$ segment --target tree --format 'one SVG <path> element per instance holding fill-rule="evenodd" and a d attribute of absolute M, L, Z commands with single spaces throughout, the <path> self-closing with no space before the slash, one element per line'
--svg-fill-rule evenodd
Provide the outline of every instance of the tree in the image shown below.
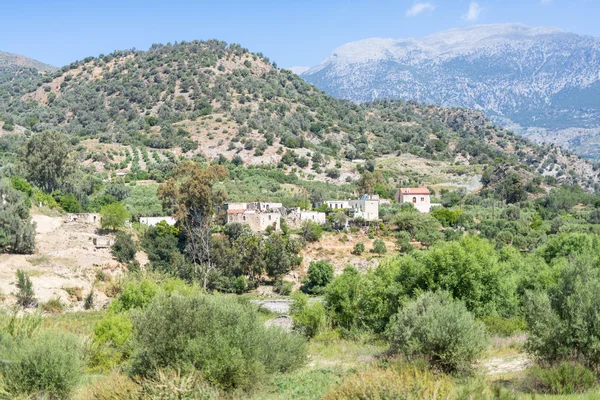
<path fill-rule="evenodd" d="M 166 208 L 175 210 L 175 217 L 179 222 L 187 238 L 186 252 L 193 261 L 196 276 L 201 276 L 204 288 L 206 288 L 209 275 L 214 268 L 214 264 L 211 255 L 211 245 L 212 235 L 211 231 L 215 206 L 223 201 L 225 197 L 224 193 L 213 190 L 214 184 L 227 176 L 227 169 L 220 165 L 212 165 L 206 168 L 201 164 L 192 161 L 181 163 L 174 172 L 174 176 L 159 187 L 158 195 Z"/>
<path fill-rule="evenodd" d="M 6 252 L 24 254 L 33 252 L 35 248 L 35 224 L 31 222 L 29 211 L 30 204 L 28 199 L 25 194 L 14 189 L 3 181 L 0 181 L 0 253 Z"/>
<path fill-rule="evenodd" d="M 340 210 L 336 211 L 333 217 L 334 222 L 337 227 L 340 228 L 345 227 L 347 223 L 348 219 L 347 215 L 346 214 L 343 210 Z"/>
<path fill-rule="evenodd" d="M 63 186 L 66 180 L 75 171 L 75 164 L 72 157 L 71 144 L 67 136 L 55 131 L 47 131 L 33 134 L 27 143 L 22 158 L 26 171 L 28 181 L 32 182 L 48 193 Z"/>
<path fill-rule="evenodd" d="M 600 272 L 597 267 L 597 259 L 588 253 L 578 256 L 573 262 L 568 264 L 560 273 L 558 285 L 550 287 L 547 291 L 528 292 L 525 297 L 525 316 L 529 329 L 529 335 L 526 345 L 527 350 L 539 360 L 555 364 L 565 361 L 581 362 L 590 368 L 597 371 L 600 366 L 600 338 L 598 334 L 598 327 L 600 323 L 600 298 L 598 294 L 600 290 Z"/>
<path fill-rule="evenodd" d="M 130 217 L 122 203 L 117 202 L 103 206 L 100 212 L 101 216 L 101 224 L 102 228 L 108 229 L 117 230 L 122 227 L 129 218 Z"/>
<path fill-rule="evenodd" d="M 310 263 L 308 270 L 307 275 L 303 281 L 302 291 L 312 294 L 321 294 L 325 288 L 334 278 L 334 271 L 333 266 L 325 261 L 321 260 L 322 261 L 314 261 Z"/>
<path fill-rule="evenodd" d="M 407 304 L 392 318 L 387 333 L 393 352 L 401 353 L 407 357 L 425 357 L 432 366 L 451 373 L 463 373 L 470 372 L 472 365 L 485 350 L 487 346 L 487 339 L 484 325 L 475 319 L 462 302 L 454 300 L 448 292 L 439 291 L 435 293 L 427 292 Z"/>

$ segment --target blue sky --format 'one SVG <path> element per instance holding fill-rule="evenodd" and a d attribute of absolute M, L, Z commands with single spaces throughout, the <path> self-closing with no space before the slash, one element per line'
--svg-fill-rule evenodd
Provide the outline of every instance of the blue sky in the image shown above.
<path fill-rule="evenodd" d="M 61 66 L 86 57 L 128 48 L 146 49 L 153 43 L 163 43 L 187 40 L 215 38 L 229 42 L 239 43 L 255 52 L 262 52 L 283 67 L 317 64 L 335 48 L 346 42 L 372 37 L 387 37 L 394 38 L 421 37 L 446 29 L 477 24 L 517 22 L 533 26 L 556 26 L 567 31 L 600 37 L 600 0 L 398 0 L 394 1 L 358 0 L 306 0 L 302 1 L 274 0 L 218 0 L 208 1 L 178 0 L 146 1 L 110 0 L 0 0 L 0 51 L 22 54 L 56 66 Z"/>

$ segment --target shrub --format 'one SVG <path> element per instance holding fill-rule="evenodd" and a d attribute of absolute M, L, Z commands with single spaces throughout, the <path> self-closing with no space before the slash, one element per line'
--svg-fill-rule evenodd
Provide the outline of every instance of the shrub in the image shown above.
<path fill-rule="evenodd" d="M 333 266 L 325 261 L 316 261 L 310 263 L 308 270 L 307 275 L 303 281 L 302 291 L 312 294 L 322 294 L 325 288 L 334 278 L 334 273 Z"/>
<path fill-rule="evenodd" d="M 9 363 L 0 366 L 6 382 L 6 387 L 11 394 L 43 394 L 55 398 L 67 398 L 81 377 L 82 353 L 78 340 L 74 335 L 58 332 L 45 331 L 31 338 L 24 340 L 16 347 L 16 351 Z"/>
<path fill-rule="evenodd" d="M 485 316 L 480 319 L 485 325 L 489 334 L 504 337 L 508 337 L 513 335 L 519 333 L 525 332 L 527 326 L 525 321 L 523 318 L 519 317 L 506 318 L 493 316 Z"/>
<path fill-rule="evenodd" d="M 110 311 L 120 312 L 135 309 L 143 308 L 149 304 L 157 294 L 159 290 L 158 285 L 153 281 L 149 279 L 145 279 L 138 282 L 129 282 L 124 285 L 118 298 L 110 304 Z"/>
<path fill-rule="evenodd" d="M 118 232 L 111 250 L 113 255 L 119 262 L 124 263 L 128 263 L 135 259 L 136 251 L 136 246 L 130 233 L 123 232 Z"/>
<path fill-rule="evenodd" d="M 160 370 L 153 379 L 144 379 L 140 382 L 144 398 L 157 399 L 168 399 L 205 400 L 216 400 L 221 398 L 217 389 L 205 381 L 200 373 L 194 372 L 185 375 L 178 371 L 164 371 Z"/>
<path fill-rule="evenodd" d="M 132 371 L 143 376 L 156 376 L 157 370 L 168 368 L 181 370 L 184 374 L 196 368 L 208 381 L 226 390 L 238 388 L 247 389 L 259 383 L 269 374 L 279 372 L 286 372 L 302 366 L 306 359 L 306 343 L 301 336 L 284 332 L 277 328 L 267 328 L 262 324 L 254 307 L 250 304 L 242 303 L 232 298 L 197 294 L 188 296 L 173 294 L 172 296 L 160 295 L 144 310 L 133 315 L 134 336 L 134 352 L 132 358 Z"/>
<path fill-rule="evenodd" d="M 280 279 L 275 283 L 274 288 L 275 292 L 278 293 L 283 296 L 287 296 L 291 294 L 293 290 L 293 283 L 291 282 Z"/>
<path fill-rule="evenodd" d="M 597 328 L 600 324 L 600 296 L 600 272 L 596 266 L 598 261 L 592 256 L 580 256 L 561 271 L 558 285 L 545 292 L 530 292 L 526 293 L 524 302 L 525 308 L 524 314 L 529 328 L 529 335 L 526 344 L 526 349 L 540 360 L 551 363 L 571 360 L 579 362 L 594 370 L 600 367 L 600 341 Z"/>
<path fill-rule="evenodd" d="M 58 296 L 53 296 L 46 302 L 41 305 L 43 311 L 48 313 L 55 314 L 61 313 L 65 310 L 65 305 L 62 301 Z"/>
<path fill-rule="evenodd" d="M 355 255 L 360 255 L 365 252 L 365 247 L 363 243 L 361 242 L 357 243 L 356 243 L 353 249 L 353 252 L 351 252 Z"/>
<path fill-rule="evenodd" d="M 450 373 L 465 373 L 470 371 L 472 363 L 477 359 L 486 348 L 487 342 L 484 325 L 476 320 L 462 302 L 453 299 L 448 292 L 441 291 L 436 293 L 428 292 L 423 294 L 416 299 L 407 303 L 404 308 L 393 317 L 388 328 L 387 334 L 391 343 L 392 351 L 401 353 L 410 358 L 417 357 L 424 357 L 434 367 Z"/>
<path fill-rule="evenodd" d="M 84 308 L 85 310 L 89 310 L 93 308 L 94 306 L 95 294 L 93 289 L 93 287 L 85 298 L 84 303 Z"/>
<path fill-rule="evenodd" d="M 308 302 L 308 297 L 302 293 L 298 292 L 293 295 L 293 301 L 290 312 L 294 325 L 294 329 L 308 338 L 311 338 L 319 334 L 325 324 L 325 310 L 323 306 L 319 301 L 309 305 Z"/>
<path fill-rule="evenodd" d="M 81 212 L 81 206 L 79 202 L 75 196 L 71 193 L 68 193 L 60 197 L 60 205 L 63 210 L 68 213 L 76 213 Z"/>
<path fill-rule="evenodd" d="M 373 247 L 372 251 L 377 254 L 381 255 L 386 253 L 387 251 L 386 245 L 385 244 L 382 240 L 378 239 L 375 239 L 373 243 Z"/>
<path fill-rule="evenodd" d="M 24 307 L 28 307 L 33 306 L 37 303 L 32 283 L 28 273 L 22 270 L 17 270 L 16 275 L 17 280 L 16 285 L 17 291 L 16 296 L 18 304 Z"/>
<path fill-rule="evenodd" d="M 596 375 L 590 370 L 579 364 L 566 362 L 546 369 L 537 365 L 533 366 L 526 371 L 526 375 L 523 382 L 523 387 L 525 391 L 531 393 L 561 395 L 566 395 L 578 393 L 583 393 L 593 388 L 596 383 Z"/>
<path fill-rule="evenodd" d="M 328 312 L 328 316 L 334 326 L 348 331 L 356 326 L 359 309 L 359 298 L 358 294 L 361 283 L 361 276 L 356 268 L 349 266 L 344 269 L 343 273 L 334 280 L 325 290 L 325 306 Z"/>
<path fill-rule="evenodd" d="M 323 397 L 327 400 L 382 399 L 438 400 L 444 400 L 452 397 L 454 386 L 452 380 L 445 376 L 436 374 L 430 371 L 411 366 L 404 366 L 399 368 L 370 368 L 346 377 L 340 385 L 332 389 Z"/>
<path fill-rule="evenodd" d="M 305 221 L 302 225 L 301 230 L 301 234 L 304 239 L 308 242 L 314 242 L 319 241 L 322 235 L 323 230 L 321 226 L 311 221 Z"/>

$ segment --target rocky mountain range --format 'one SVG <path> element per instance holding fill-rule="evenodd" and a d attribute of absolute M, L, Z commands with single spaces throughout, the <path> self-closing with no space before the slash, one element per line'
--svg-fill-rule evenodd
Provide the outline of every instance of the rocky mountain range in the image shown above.
<path fill-rule="evenodd" d="M 552 27 L 533 28 L 517 24 L 496 24 L 475 26 L 445 31 L 420 39 L 387 39 L 373 38 L 345 44 L 333 51 L 324 61 L 300 74 L 303 78 L 333 96 L 359 102 L 363 102 L 386 98 L 398 98 L 446 106 L 467 107 L 483 111 L 496 122 L 535 140 L 560 144 L 588 158 L 600 158 L 600 39 L 566 32 Z"/>

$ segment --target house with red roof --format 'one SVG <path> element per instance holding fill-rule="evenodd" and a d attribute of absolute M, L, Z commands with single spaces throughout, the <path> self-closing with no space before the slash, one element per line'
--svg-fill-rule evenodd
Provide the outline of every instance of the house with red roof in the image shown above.
<path fill-rule="evenodd" d="M 398 189 L 396 193 L 395 198 L 398 203 L 412 203 L 415 209 L 421 212 L 425 213 L 429 213 L 431 208 L 430 195 L 430 191 L 426 188 L 420 187 L 422 188 L 402 188 Z"/>

